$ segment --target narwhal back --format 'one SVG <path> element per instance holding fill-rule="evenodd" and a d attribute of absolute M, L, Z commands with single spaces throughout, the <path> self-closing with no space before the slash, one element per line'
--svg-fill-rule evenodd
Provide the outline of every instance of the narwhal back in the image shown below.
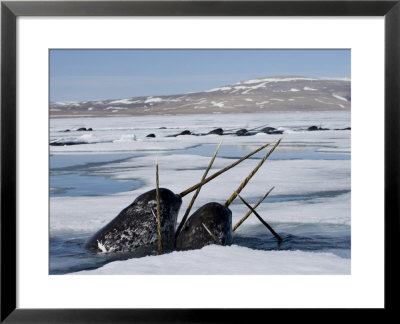
<path fill-rule="evenodd" d="M 225 245 L 230 245 L 232 242 L 232 215 L 231 210 L 220 204 L 215 202 L 210 202 L 200 208 L 188 218 L 179 235 L 176 241 L 176 249 L 183 250 L 198 249 L 210 244 L 217 244 L 212 236 L 213 234 L 220 244 Z M 207 230 L 211 231 L 210 235 Z"/>
<path fill-rule="evenodd" d="M 109 223 L 92 236 L 85 245 L 86 248 L 94 252 L 133 252 L 139 248 L 145 248 L 149 251 L 156 251 L 158 240 L 157 223 L 155 215 L 157 214 L 156 190 L 154 189 L 137 197 L 133 203 L 124 209 Z M 161 222 L 163 250 L 169 250 L 173 249 L 175 239 L 174 234 L 177 217 L 182 202 L 181 198 L 168 189 L 159 188 L 160 202 L 160 216 Z"/>

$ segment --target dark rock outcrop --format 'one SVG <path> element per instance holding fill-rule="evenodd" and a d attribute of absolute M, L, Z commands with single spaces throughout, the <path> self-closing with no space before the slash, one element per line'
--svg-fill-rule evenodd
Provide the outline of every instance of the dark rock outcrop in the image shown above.
<path fill-rule="evenodd" d="M 156 135 L 152 133 L 150 134 L 149 134 L 145 137 L 151 138 L 155 138 L 156 136 Z"/>

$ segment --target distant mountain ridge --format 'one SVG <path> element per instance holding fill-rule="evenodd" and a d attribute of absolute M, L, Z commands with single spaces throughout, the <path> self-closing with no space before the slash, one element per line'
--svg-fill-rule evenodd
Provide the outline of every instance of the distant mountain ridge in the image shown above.
<path fill-rule="evenodd" d="M 278 76 L 252 79 L 203 91 L 183 94 L 156 96 L 141 96 L 123 99 L 96 100 L 75 102 L 50 102 L 50 116 L 65 115 L 76 116 L 85 115 L 108 115 L 179 114 L 223 113 L 244 112 L 283 111 L 310 111 L 351 110 L 351 80 L 347 78 L 313 78 L 297 76 Z"/>

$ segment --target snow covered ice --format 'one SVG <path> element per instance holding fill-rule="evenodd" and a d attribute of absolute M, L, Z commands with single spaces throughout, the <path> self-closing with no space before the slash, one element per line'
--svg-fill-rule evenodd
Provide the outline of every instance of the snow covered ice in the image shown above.
<path fill-rule="evenodd" d="M 333 130 L 351 127 L 349 110 L 332 112 L 289 112 L 234 114 L 181 115 L 50 118 L 50 141 L 85 144 L 50 146 L 50 274 L 74 273 L 79 274 L 350 274 L 350 224 L 351 179 L 350 166 L 350 130 Z M 199 182 L 221 138 L 225 140 L 209 173 L 210 175 L 260 146 L 282 137 L 282 142 L 244 189 L 240 195 L 253 205 L 274 185 L 274 190 L 256 210 L 284 239 L 280 246 L 269 231 L 252 215 L 235 231 L 232 247 L 208 246 L 203 249 L 118 261 L 107 255 L 92 255 L 81 247 L 86 239 L 111 220 L 140 194 L 155 188 L 155 162 L 158 158 L 160 177 L 160 186 L 178 193 Z M 211 200 L 223 204 L 269 149 L 265 149 L 202 187 L 191 213 Z M 284 131 L 283 135 L 270 135 L 262 133 L 253 136 L 219 135 L 167 137 L 187 130 L 200 135 L 220 127 L 226 130 L 245 128 L 249 130 L 263 125 L 271 126 Z M 230 206 L 234 224 L 247 213 L 247 208 L 237 198 Z M 184 198 L 178 218 L 179 223 L 191 198 L 192 193 Z M 311 125 L 331 129 L 311 132 L 306 130 Z M 76 131 L 82 127 L 94 129 L 89 132 Z M 156 138 L 145 137 L 152 132 Z"/>

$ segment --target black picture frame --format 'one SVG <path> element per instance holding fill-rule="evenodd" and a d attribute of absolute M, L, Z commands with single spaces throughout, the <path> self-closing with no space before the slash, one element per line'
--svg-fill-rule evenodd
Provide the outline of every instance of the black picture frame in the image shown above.
<path fill-rule="evenodd" d="M 384 16 L 385 22 L 385 188 L 385 309 L 365 312 L 371 320 L 396 311 L 397 303 L 395 298 L 399 281 L 395 262 L 398 257 L 398 249 L 400 204 L 399 186 L 400 176 L 399 172 L 400 82 L 400 0 L 388 1 L 320 1 L 284 1 L 262 0 L 258 1 L 31 1 L 5 1 L 1 3 L 1 243 L 1 322 L 8 323 L 136 323 L 162 322 L 166 323 L 235 322 L 244 316 L 251 322 L 257 318 L 267 321 L 271 315 L 281 314 L 284 310 L 258 309 L 249 310 L 235 309 L 102 309 L 16 309 L 17 292 L 16 281 L 16 193 L 17 189 L 16 176 L 16 140 L 17 136 L 16 121 L 17 110 L 16 103 L 16 19 L 20 16 Z M 318 320 L 318 310 L 291 310 L 305 319 L 311 320 L 309 311 L 314 311 L 312 317 Z M 324 310 L 331 314 L 330 319 L 340 318 L 331 310 Z"/>

